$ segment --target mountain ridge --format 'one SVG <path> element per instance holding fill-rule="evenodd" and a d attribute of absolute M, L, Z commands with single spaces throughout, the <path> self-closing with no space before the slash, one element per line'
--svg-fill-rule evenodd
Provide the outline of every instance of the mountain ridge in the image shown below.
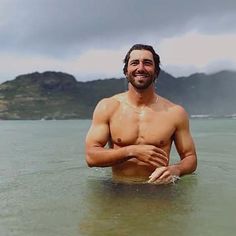
<path fill-rule="evenodd" d="M 105 97 L 109 97 L 117 93 L 124 92 L 127 88 L 127 80 L 123 78 L 100 79 L 91 81 L 77 81 L 73 75 L 64 72 L 46 71 L 42 73 L 36 72 L 17 76 L 15 79 L 0 84 L 0 119 L 87 119 L 91 118 L 94 109 L 98 101 Z M 164 71 L 161 71 L 159 76 L 155 85 L 158 94 L 169 99 L 175 103 L 182 105 L 191 115 L 229 116 L 236 113 L 236 72 L 224 70 L 212 74 L 196 73 L 186 77 L 175 77 Z"/>

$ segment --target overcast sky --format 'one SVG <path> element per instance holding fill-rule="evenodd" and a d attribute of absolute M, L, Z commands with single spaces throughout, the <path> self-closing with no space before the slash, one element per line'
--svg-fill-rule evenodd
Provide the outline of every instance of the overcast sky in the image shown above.
<path fill-rule="evenodd" d="M 185 76 L 197 72 L 205 72 L 210 73 L 224 69 L 236 70 L 236 0 L 230 0 L 149 0 L 145 1 L 141 0 L 0 0 L 0 82 L 13 79 L 18 75 L 36 71 L 41 72 L 49 70 L 66 72 L 72 74 L 79 80 L 89 80 L 93 79 L 123 76 L 122 71 L 122 61 L 127 51 L 133 44 L 138 43 L 151 44 L 161 56 L 161 67 L 167 72 L 175 76 Z"/>

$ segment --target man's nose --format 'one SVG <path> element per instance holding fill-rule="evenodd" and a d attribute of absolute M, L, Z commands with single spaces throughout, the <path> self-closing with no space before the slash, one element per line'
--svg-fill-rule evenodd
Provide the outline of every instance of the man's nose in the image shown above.
<path fill-rule="evenodd" d="M 140 62 L 138 65 L 138 71 L 143 71 L 144 70 L 144 66 L 143 62 Z"/>

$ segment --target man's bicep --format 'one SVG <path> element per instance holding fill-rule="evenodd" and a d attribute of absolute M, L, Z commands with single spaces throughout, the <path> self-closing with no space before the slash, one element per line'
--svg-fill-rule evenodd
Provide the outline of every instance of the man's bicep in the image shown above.
<path fill-rule="evenodd" d="M 98 124 L 92 124 L 88 132 L 86 139 L 86 147 L 104 147 L 106 144 L 109 138 L 109 129 L 108 124 L 102 123 Z"/>
<path fill-rule="evenodd" d="M 109 122 L 109 116 L 107 110 L 107 101 L 106 99 L 102 99 L 97 105 L 94 112 L 93 117 L 92 124 L 88 132 L 86 139 L 86 147 L 101 147 L 105 146 L 108 140 L 110 135 Z"/>
<path fill-rule="evenodd" d="M 195 149 L 193 140 L 189 132 L 179 131 L 177 135 L 176 133 L 174 140 L 176 148 L 179 154 L 181 159 L 182 159 L 190 155 L 196 154 L 195 153 Z"/>

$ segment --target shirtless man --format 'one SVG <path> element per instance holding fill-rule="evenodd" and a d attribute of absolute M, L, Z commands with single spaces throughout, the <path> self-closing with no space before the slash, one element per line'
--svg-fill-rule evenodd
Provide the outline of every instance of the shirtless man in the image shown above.
<path fill-rule="evenodd" d="M 190 133 L 188 115 L 182 107 L 171 102 L 155 93 L 154 82 L 160 71 L 159 65 L 160 61 L 158 56 L 151 46 L 136 44 L 128 52 L 124 60 L 124 72 L 129 82 L 128 87 L 128 91 L 111 97 L 103 99 L 99 102 L 94 111 L 92 124 L 88 132 L 86 139 L 86 160 L 89 167 L 105 167 L 112 166 L 113 178 L 123 181 L 140 181 L 149 183 L 162 184 L 170 183 L 180 176 L 192 173 L 197 168 L 197 159 L 194 144 Z M 173 165 L 169 165 L 170 153 L 172 143 L 173 141 L 180 157 L 180 161 Z M 109 148 L 105 147 L 108 142 Z"/>

